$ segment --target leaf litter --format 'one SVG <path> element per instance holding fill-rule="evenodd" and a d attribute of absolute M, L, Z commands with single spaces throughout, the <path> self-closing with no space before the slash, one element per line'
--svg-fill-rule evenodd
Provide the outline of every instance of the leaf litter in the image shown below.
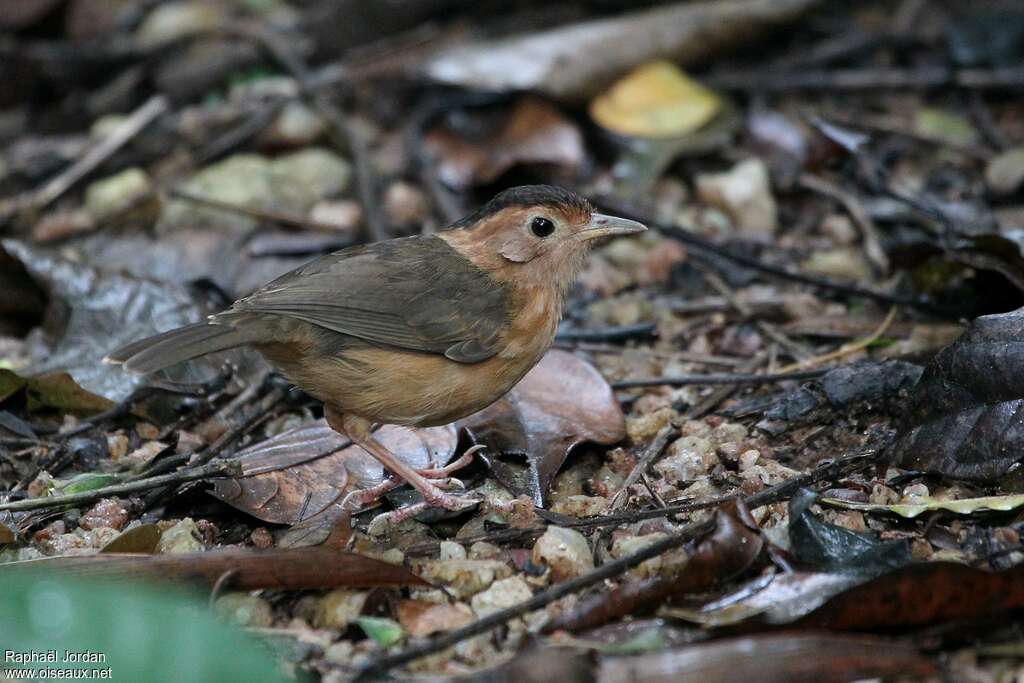
<path fill-rule="evenodd" d="M 934 678 L 940 660 L 957 680 L 1010 665 L 997 648 L 1015 627 L 1020 562 L 1017 343 L 1021 305 L 1021 109 L 999 93 L 1020 80 L 996 66 L 1020 62 L 1020 43 L 992 40 L 992 28 L 1022 25 L 1013 7 L 994 25 L 983 11 L 867 3 L 856 11 L 826 3 L 668 3 L 645 9 L 583 3 L 492 18 L 460 6 L 456 22 L 439 21 L 400 35 L 423 18 L 414 10 L 358 24 L 380 28 L 380 45 L 338 35 L 323 46 L 317 3 L 201 8 L 192 3 L 126 4 L 123 14 L 80 1 L 33 5 L 0 18 L 18 74 L 0 97 L 0 260 L 0 557 L 5 569 L 46 566 L 64 575 L 155 576 L 211 585 L 216 614 L 274 641 L 291 670 L 332 681 L 401 668 L 442 679 L 543 680 L 559 675 L 606 680 L 893 677 Z M 427 513 L 391 526 L 369 523 L 381 511 L 417 501 L 403 486 L 369 505 L 344 506 L 348 494 L 392 486 L 377 462 L 325 427 L 318 404 L 266 377 L 263 364 L 234 353 L 145 386 L 98 361 L 113 345 L 194 320 L 326 249 L 441 227 L 503 187 L 548 181 L 581 189 L 607 212 L 635 216 L 659 230 L 598 248 L 571 295 L 559 344 L 509 397 L 461 423 L 423 430 L 382 427 L 379 436 L 416 467 L 442 466 L 483 445 L 447 483 L 477 493 L 481 503 L 460 514 Z M 787 41 L 770 41 L 766 29 L 789 23 Z M 268 34 L 293 48 L 282 61 Z M 792 368 L 822 374 L 787 380 Z"/>

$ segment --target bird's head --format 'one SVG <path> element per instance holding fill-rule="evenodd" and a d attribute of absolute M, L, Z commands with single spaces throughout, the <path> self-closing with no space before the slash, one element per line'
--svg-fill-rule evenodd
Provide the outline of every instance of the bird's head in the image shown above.
<path fill-rule="evenodd" d="M 476 212 L 456 223 L 441 236 L 476 265 L 500 280 L 518 283 L 554 286 L 564 292 L 569 287 L 581 268 L 585 256 L 597 239 L 641 232 L 647 228 L 637 221 L 597 213 L 587 200 L 570 191 L 552 186 L 536 185 L 515 187 L 501 193 Z"/>

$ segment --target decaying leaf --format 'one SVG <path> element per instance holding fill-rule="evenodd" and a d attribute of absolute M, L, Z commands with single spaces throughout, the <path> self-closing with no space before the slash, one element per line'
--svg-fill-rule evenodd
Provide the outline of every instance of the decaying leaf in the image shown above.
<path fill-rule="evenodd" d="M 621 135 L 654 138 L 678 137 L 694 132 L 709 123 L 721 111 L 721 101 L 715 93 L 689 77 L 672 63 L 661 61 L 641 65 L 591 102 L 590 115 L 595 122 L 607 130 Z"/>
<path fill-rule="evenodd" d="M 55 372 L 37 376 L 23 377 L 9 370 L 0 369 L 0 402 L 23 390 L 25 395 L 26 407 L 30 412 L 49 410 L 82 415 L 87 415 L 103 411 L 112 407 L 114 403 L 83 388 L 66 372 Z"/>
<path fill-rule="evenodd" d="M 453 630 L 469 623 L 474 619 L 474 615 L 469 606 L 463 603 L 436 603 L 419 600 L 401 600 L 396 606 L 397 617 L 403 628 L 413 637 L 424 637 L 440 632 Z"/>
<path fill-rule="evenodd" d="M 155 552 L 160 541 L 161 533 L 156 524 L 144 524 L 128 529 L 99 549 L 101 553 L 120 553 L 151 554 Z"/>
<path fill-rule="evenodd" d="M 462 189 L 492 182 L 514 166 L 528 164 L 543 164 L 555 167 L 564 177 L 571 178 L 585 158 L 582 135 L 576 125 L 551 104 L 534 96 L 524 96 L 507 112 L 502 112 L 497 118 L 476 112 L 474 129 L 489 128 L 489 132 L 482 135 L 478 132 L 471 137 L 440 124 L 428 133 L 424 142 L 429 154 L 436 159 L 438 176 L 449 187 Z"/>
<path fill-rule="evenodd" d="M 57 306 L 68 314 L 64 329 L 51 331 L 56 340 L 51 347 L 41 341 L 30 345 L 31 365 L 21 371 L 29 376 L 66 372 L 87 392 L 115 400 L 125 399 L 143 380 L 114 366 L 102 363 L 103 356 L 120 345 L 201 319 L 203 312 L 185 288 L 101 270 L 75 263 L 15 240 L 3 240 L 2 249 L 22 263 L 31 276 L 47 290 L 53 306 Z M 213 376 L 218 366 L 213 360 L 200 360 L 171 369 L 168 379 L 180 382 L 200 382 Z"/>
<path fill-rule="evenodd" d="M 831 498 L 819 498 L 817 502 L 835 507 L 868 512 L 888 512 L 908 518 L 914 518 L 926 512 L 942 510 L 965 515 L 986 511 L 1009 511 L 1024 505 L 1024 495 L 1015 494 L 1013 495 L 990 496 L 955 500 L 939 500 L 928 498 L 919 499 L 921 502 L 897 504 L 879 504 L 861 503 Z"/>
<path fill-rule="evenodd" d="M 895 462 L 902 467 L 932 472 L 959 479 L 982 481 L 997 480 L 1021 459 L 1024 448 L 1024 342 L 1021 335 L 1024 325 L 1024 308 L 1012 312 L 978 318 L 958 340 L 938 353 L 929 365 L 914 391 L 904 430 L 895 448 Z"/>
<path fill-rule="evenodd" d="M 795 19 L 816 4 L 815 0 L 714 0 L 709 2 L 679 3 L 611 18 L 579 23 L 497 41 L 457 46 L 442 52 L 426 63 L 424 73 L 437 81 L 490 92 L 525 91 L 540 92 L 562 100 L 578 100 L 596 94 L 622 73 L 635 65 L 659 59 L 668 59 L 681 64 L 691 63 L 722 51 L 770 27 Z"/>
<path fill-rule="evenodd" d="M 721 640 L 627 658 L 604 658 L 600 667 L 600 680 L 604 683 L 674 683 L 678 681 L 699 681 L 703 683 L 728 683 L 745 680 L 780 683 L 792 681 L 812 681 L 824 683 L 840 683 L 854 680 L 880 678 L 924 677 L 937 675 L 940 669 L 910 645 L 877 637 L 833 635 L 822 633 L 763 635 Z"/>
<path fill-rule="evenodd" d="M 241 451 L 237 457 L 243 468 L 242 477 L 218 480 L 211 492 L 217 498 L 264 521 L 281 524 L 295 524 L 311 518 L 338 502 L 351 490 L 370 487 L 383 482 L 383 468 L 377 460 L 326 425 L 322 419 L 286 432 Z M 453 426 L 416 429 L 386 424 L 375 433 L 377 439 L 405 462 L 417 468 L 437 467 L 446 464 L 457 446 L 457 432 Z"/>
<path fill-rule="evenodd" d="M 817 501 L 817 495 L 808 489 L 802 489 L 791 499 L 789 507 L 789 538 L 792 550 L 799 559 L 814 566 L 838 572 L 876 575 L 886 570 L 906 565 L 911 561 L 909 546 L 904 540 L 881 541 L 874 533 L 858 532 L 825 522 L 813 515 L 809 508 Z"/>
<path fill-rule="evenodd" d="M 714 531 L 698 543 L 692 554 L 682 569 L 638 581 L 628 581 L 610 591 L 603 591 L 581 601 L 577 607 L 551 621 L 544 629 L 548 632 L 560 630 L 577 631 L 596 627 L 615 619 L 653 609 L 669 600 L 704 591 L 745 571 L 760 556 L 764 543 L 756 524 L 744 507 L 740 508 L 736 502 L 730 502 L 716 512 Z"/>
<path fill-rule="evenodd" d="M 17 537 L 16 533 L 9 527 L 6 524 L 0 523 L 0 545 L 10 544 L 15 542 Z"/>
<path fill-rule="evenodd" d="M 525 455 L 529 468 L 528 491 L 516 491 L 528 493 L 539 507 L 543 505 L 544 497 L 554 477 L 573 448 L 586 441 L 609 446 L 619 441 L 625 436 L 625 424 L 622 410 L 611 389 L 601 374 L 590 364 L 565 351 L 552 350 L 503 398 L 488 408 L 458 422 L 458 426 L 467 428 L 478 442 L 484 443 L 495 452 Z M 501 482 L 518 489 L 514 482 Z"/>
<path fill-rule="evenodd" d="M 429 585 L 405 567 L 357 554 L 318 548 L 256 550 L 235 548 L 195 553 L 149 555 L 105 553 L 93 555 L 61 556 L 9 563 L 0 568 L 0 573 L 30 569 L 77 576 L 126 577 L 137 579 L 193 581 L 212 585 L 227 572 L 232 572 L 231 587 L 238 590 L 269 588 L 286 590 L 345 587 L 360 588 L 387 587 L 423 587 Z"/>

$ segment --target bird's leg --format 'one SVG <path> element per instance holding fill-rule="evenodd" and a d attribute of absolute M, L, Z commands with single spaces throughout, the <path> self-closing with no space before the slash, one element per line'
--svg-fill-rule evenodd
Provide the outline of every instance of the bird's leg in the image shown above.
<path fill-rule="evenodd" d="M 434 507 L 439 507 L 450 510 L 459 510 L 477 502 L 452 495 L 443 491 L 414 468 L 403 462 L 375 439 L 371 433 L 372 423 L 366 419 L 349 414 L 341 414 L 329 407 L 325 407 L 325 417 L 329 425 L 338 432 L 347 436 L 376 459 L 386 468 L 420 492 L 425 502 Z"/>

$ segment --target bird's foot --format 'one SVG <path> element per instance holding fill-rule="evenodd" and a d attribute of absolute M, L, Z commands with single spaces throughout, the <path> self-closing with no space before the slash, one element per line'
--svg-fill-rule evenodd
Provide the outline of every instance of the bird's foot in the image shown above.
<path fill-rule="evenodd" d="M 368 527 L 368 533 L 372 536 L 382 535 L 387 528 L 397 525 L 422 513 L 432 509 L 441 508 L 452 511 L 467 509 L 480 503 L 482 499 L 471 496 L 457 496 L 438 490 L 439 496 L 430 501 L 426 500 L 408 505 L 393 511 L 377 515 L 370 523 Z"/>
<path fill-rule="evenodd" d="M 448 475 L 471 464 L 476 453 L 484 448 L 479 445 L 469 449 L 459 458 L 444 467 L 419 469 L 415 471 L 426 481 L 421 481 L 422 486 L 416 486 L 424 497 L 424 510 L 432 506 L 452 510 L 468 507 L 460 497 L 450 495 L 441 490 L 452 488 L 465 489 L 464 484 L 459 480 Z M 342 502 L 342 507 L 351 510 L 358 510 L 378 501 L 383 495 L 405 483 L 405 480 L 397 476 L 392 476 L 377 485 L 349 493 Z M 405 517 L 407 519 L 423 510 L 419 510 Z M 405 508 L 394 512 L 402 512 Z"/>

